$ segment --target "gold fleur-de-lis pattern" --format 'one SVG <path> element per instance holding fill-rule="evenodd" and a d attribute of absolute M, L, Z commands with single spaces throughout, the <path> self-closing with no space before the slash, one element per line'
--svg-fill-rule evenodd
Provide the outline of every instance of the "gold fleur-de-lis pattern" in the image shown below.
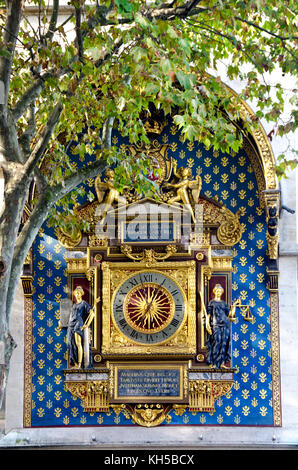
<path fill-rule="evenodd" d="M 222 202 L 233 212 L 240 211 L 240 219 L 244 232 L 241 240 L 234 248 L 234 255 L 231 287 L 232 299 L 241 298 L 243 304 L 249 305 L 253 318 L 252 323 L 245 322 L 241 313 L 238 309 L 236 322 L 232 326 L 232 365 L 237 371 L 234 376 L 235 382 L 229 393 L 216 401 L 214 413 L 203 413 L 189 412 L 187 408 L 183 413 L 170 413 L 165 423 L 171 424 L 204 425 L 232 425 L 237 426 L 258 425 L 272 425 L 273 419 L 270 314 L 268 283 L 266 271 L 267 256 L 266 251 L 266 223 L 264 210 L 259 206 L 259 197 L 257 181 L 248 155 L 242 150 L 236 154 L 227 155 L 218 150 L 212 149 L 206 150 L 200 143 L 184 141 L 175 125 L 170 122 L 157 139 L 168 145 L 168 157 L 177 160 L 179 166 L 190 166 L 194 175 L 199 174 L 203 180 L 201 194 Z M 115 414 L 112 407 L 108 413 L 85 414 L 80 400 L 65 389 L 63 370 L 67 367 L 66 358 L 66 330 L 58 327 L 60 301 L 67 296 L 66 252 L 56 239 L 52 229 L 45 223 L 38 235 L 33 246 L 34 285 L 33 306 L 33 328 L 32 397 L 32 426 L 76 426 L 127 425 L 131 424 L 129 417 L 123 412 Z M 86 164 L 85 159 L 76 155 L 75 146 L 70 146 L 74 167 Z M 115 131 L 113 137 L 113 144 L 121 148 L 128 143 L 126 139 Z M 85 182 L 86 192 L 93 191 L 93 179 Z M 85 202 L 83 196 L 76 199 L 77 204 Z"/>

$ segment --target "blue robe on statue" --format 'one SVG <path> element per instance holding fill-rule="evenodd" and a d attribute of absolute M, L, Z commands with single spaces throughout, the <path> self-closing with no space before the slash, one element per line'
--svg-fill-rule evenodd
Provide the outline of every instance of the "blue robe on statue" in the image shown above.
<path fill-rule="evenodd" d="M 210 365 L 215 365 L 218 369 L 223 364 L 230 362 L 231 358 L 230 350 L 231 348 L 231 326 L 229 318 L 228 320 L 229 310 L 228 306 L 223 300 L 217 301 L 213 299 L 209 303 L 207 309 L 207 314 L 210 315 L 210 324 L 212 332 L 212 335 L 207 334 L 207 341 L 206 345 L 208 350 L 207 361 Z"/>
<path fill-rule="evenodd" d="M 78 363 L 78 349 L 75 340 L 75 333 L 78 333 L 81 337 L 82 347 L 84 343 L 84 333 L 82 328 L 89 315 L 91 307 L 86 301 L 82 300 L 82 302 L 74 304 L 72 308 L 71 314 L 69 319 L 67 333 L 67 347 L 69 354 L 70 364 L 74 365 Z M 89 353 L 90 361 L 89 366 L 92 366 L 92 354 Z M 90 353 L 91 353 L 91 344 L 90 346 Z"/>

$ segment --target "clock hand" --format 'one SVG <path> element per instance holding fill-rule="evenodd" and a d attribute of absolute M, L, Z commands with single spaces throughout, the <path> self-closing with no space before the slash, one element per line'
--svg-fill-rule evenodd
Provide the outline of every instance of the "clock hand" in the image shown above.
<path fill-rule="evenodd" d="M 161 283 L 156 291 L 155 291 L 152 301 L 155 300 L 155 299 L 157 295 L 160 290 L 160 289 L 164 283 L 165 282 L 165 278 L 162 283 Z"/>
<path fill-rule="evenodd" d="M 143 295 L 144 293 L 144 297 L 147 307 L 148 305 L 147 295 L 146 293 L 144 284 L 142 278 L 141 274 L 139 274 L 141 280 Z"/>
<path fill-rule="evenodd" d="M 159 286 L 157 290 L 155 290 L 153 295 L 152 296 L 151 300 L 144 313 L 144 315 L 147 313 L 153 302 L 153 301 L 156 297 L 160 289 L 164 283 L 165 282 L 165 278 L 162 283 Z"/>

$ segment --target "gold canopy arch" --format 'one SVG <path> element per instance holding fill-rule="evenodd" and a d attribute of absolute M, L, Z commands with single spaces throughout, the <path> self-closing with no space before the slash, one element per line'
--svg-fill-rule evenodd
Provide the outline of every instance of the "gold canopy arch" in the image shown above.
<path fill-rule="evenodd" d="M 248 120 L 257 122 L 257 126 L 252 128 L 250 131 L 250 135 L 245 138 L 253 148 L 256 156 L 258 160 L 263 180 L 262 189 L 266 191 L 269 190 L 279 190 L 278 180 L 276 170 L 275 168 L 276 164 L 272 148 L 267 135 L 262 125 L 249 105 L 241 99 L 241 117 L 243 122 Z M 239 96 L 232 88 L 225 84 L 226 88 L 235 96 Z M 251 161 L 256 172 L 255 162 Z M 250 151 L 248 155 L 252 161 Z M 260 175 L 256 174 L 257 180 Z"/>

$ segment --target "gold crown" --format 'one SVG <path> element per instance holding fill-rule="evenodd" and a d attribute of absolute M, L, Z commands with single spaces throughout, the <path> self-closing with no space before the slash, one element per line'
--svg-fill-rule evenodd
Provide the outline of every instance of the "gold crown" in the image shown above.
<path fill-rule="evenodd" d="M 149 118 L 148 117 L 144 123 L 144 126 L 147 133 L 150 133 L 161 134 L 167 123 L 164 121 L 165 122 L 160 122 L 154 119 Z"/>
<path fill-rule="evenodd" d="M 155 110 L 149 111 L 151 112 L 144 111 L 141 116 L 141 119 L 144 125 L 146 132 L 149 133 L 160 134 L 168 123 L 165 119 L 163 114 L 159 111 L 154 109 Z"/>

